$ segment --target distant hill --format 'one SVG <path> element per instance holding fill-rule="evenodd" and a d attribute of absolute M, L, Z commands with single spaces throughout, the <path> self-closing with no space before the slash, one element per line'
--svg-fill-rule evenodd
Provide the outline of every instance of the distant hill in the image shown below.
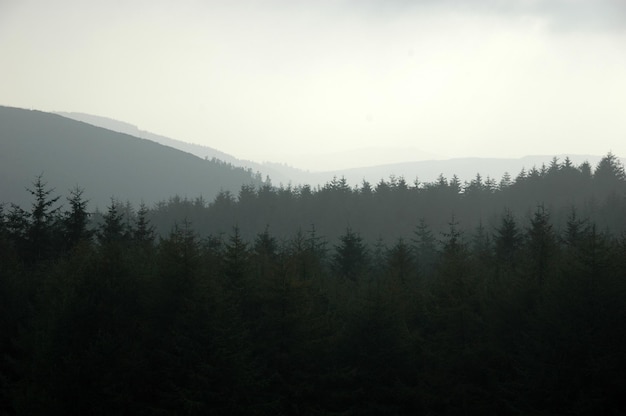
<path fill-rule="evenodd" d="M 326 151 L 322 148 L 317 152 L 313 154 L 307 154 L 293 155 L 290 159 L 291 163 L 301 169 L 305 169 L 314 172 L 329 172 L 344 171 L 352 169 L 373 166 L 386 165 L 384 166 L 400 163 L 430 160 L 443 160 L 448 158 L 444 156 L 427 152 L 419 148 L 419 142 L 416 141 L 417 146 L 408 146 L 400 147 L 382 142 L 377 146 L 356 147 L 348 150 L 330 151 Z"/>
<path fill-rule="evenodd" d="M 407 160 L 401 163 L 388 163 L 371 166 L 372 152 L 376 151 L 380 155 L 385 156 L 385 148 L 373 149 L 357 149 L 352 152 L 340 152 L 335 154 L 317 155 L 310 155 L 309 159 L 320 158 L 327 158 L 335 165 L 340 165 L 341 157 L 363 159 L 363 166 L 349 169 L 318 171 L 309 171 L 283 164 L 270 162 L 258 163 L 240 159 L 210 147 L 189 143 L 141 130 L 132 124 L 104 117 L 75 112 L 58 112 L 57 114 L 97 126 L 143 138 L 176 148 L 203 158 L 216 158 L 237 166 L 246 168 L 261 173 L 264 179 L 268 175 L 274 185 L 283 184 L 321 186 L 335 178 L 345 177 L 351 186 L 360 185 L 364 179 L 374 184 L 383 179 L 387 180 L 392 176 L 404 178 L 408 183 L 412 183 L 417 179 L 421 182 L 435 182 L 440 174 L 450 180 L 455 173 L 461 182 L 473 180 L 478 172 L 485 180 L 488 176 L 498 183 L 506 171 L 514 179 L 522 169 L 530 170 L 534 167 L 541 169 L 542 164 L 549 164 L 554 155 L 531 155 L 518 158 L 478 158 L 474 157 L 447 159 L 434 157 L 430 160 L 424 160 L 428 155 L 413 148 L 403 149 Z M 567 156 L 576 166 L 588 160 L 593 168 L 604 155 L 589 155 L 564 154 L 555 156 L 562 162 Z M 389 159 L 399 159 L 397 149 L 387 155 Z M 622 158 L 623 164 L 626 159 Z"/>
<path fill-rule="evenodd" d="M 285 184 L 308 184 L 312 186 L 323 185 L 336 177 L 345 177 L 351 185 L 360 185 L 364 179 L 374 184 L 383 179 L 388 180 L 390 176 L 403 177 L 411 184 L 416 178 L 423 182 L 434 182 L 440 174 L 449 179 L 456 174 L 462 182 L 472 180 L 479 172 L 483 178 L 490 177 L 498 182 L 506 171 L 514 178 L 524 167 L 527 171 L 534 166 L 540 169 L 543 163 L 548 164 L 554 155 L 533 155 L 520 158 L 465 158 L 443 159 L 421 152 L 414 148 L 401 149 L 407 160 L 401 163 L 388 163 L 370 166 L 375 152 L 378 159 L 385 156 L 389 159 L 398 159 L 398 148 L 393 151 L 383 148 L 370 149 L 366 148 L 352 151 L 308 156 L 309 159 L 316 158 L 328 159 L 327 164 L 341 165 L 340 158 L 362 159 L 363 167 L 337 170 L 315 171 L 305 170 L 283 164 L 269 162 L 259 163 L 240 159 L 210 147 L 189 143 L 141 130 L 136 125 L 112 119 L 78 112 L 57 112 L 56 114 L 86 123 L 150 140 L 188 152 L 202 158 L 216 158 L 240 167 L 248 168 L 261 173 L 263 178 L 269 176 L 274 185 Z M 604 155 L 569 155 L 572 162 L 577 165 L 587 160 L 594 167 Z M 567 155 L 556 155 L 562 162 Z"/>
<path fill-rule="evenodd" d="M 541 171 L 542 164 L 548 166 L 555 155 L 533 155 L 520 158 L 459 158 L 444 160 L 430 160 L 391 164 L 351 169 L 339 171 L 326 172 L 324 176 L 345 177 L 348 182 L 353 185 L 360 184 L 364 179 L 374 184 L 383 179 L 387 180 L 392 175 L 396 177 L 403 177 L 408 183 L 412 183 L 417 179 L 422 183 L 436 181 L 438 176 L 442 175 L 449 180 L 455 174 L 462 182 L 474 179 L 479 172 L 484 181 L 488 176 L 498 183 L 506 171 L 514 179 L 524 168 L 527 172 L 534 167 Z M 564 155 L 556 155 L 559 162 L 563 162 L 567 156 L 577 166 L 586 161 L 594 168 L 604 155 Z M 619 159 L 624 163 L 626 159 Z"/>
<path fill-rule="evenodd" d="M 136 204 L 142 200 L 149 205 L 176 195 L 192 198 L 201 196 L 210 202 L 221 189 L 237 193 L 242 184 L 261 185 L 261 178 L 250 170 L 236 167 L 221 161 L 205 160 L 189 153 L 148 140 L 94 126 L 49 113 L 0 106 L 0 202 L 13 202 L 23 206 L 33 201 L 25 188 L 30 186 L 36 176 L 43 173 L 45 182 L 56 189 L 55 194 L 66 196 L 69 190 L 77 185 L 85 189 L 85 195 L 91 201 L 91 205 L 104 209 L 110 202 L 111 197 Z"/>
<path fill-rule="evenodd" d="M 90 124 L 95 126 L 149 140 L 187 152 L 204 159 L 210 159 L 215 158 L 233 165 L 234 166 L 246 168 L 260 173 L 264 179 L 268 175 L 276 186 L 281 183 L 286 185 L 290 182 L 299 183 L 309 183 L 307 172 L 281 164 L 271 163 L 258 163 L 247 160 L 239 159 L 232 155 L 223 152 L 214 148 L 178 140 L 143 130 L 132 124 L 105 117 L 77 112 L 54 112 L 64 117 Z"/>

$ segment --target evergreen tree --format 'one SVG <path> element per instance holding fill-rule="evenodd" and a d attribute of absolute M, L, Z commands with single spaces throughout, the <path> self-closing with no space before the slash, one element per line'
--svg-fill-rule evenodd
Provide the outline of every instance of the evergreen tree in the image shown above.
<path fill-rule="evenodd" d="M 554 262 L 554 257 L 557 253 L 557 248 L 556 238 L 550 222 L 549 214 L 543 205 L 539 205 L 531 221 L 530 227 L 527 232 L 527 241 L 526 245 L 529 252 L 530 270 L 534 280 L 541 284 L 545 281 L 550 271 L 551 266 Z"/>
<path fill-rule="evenodd" d="M 449 223 L 449 231 L 442 234 L 444 238 L 441 243 L 443 248 L 442 253 L 444 264 L 448 263 L 448 259 L 460 259 L 466 254 L 467 248 L 463 240 L 462 234 L 454 217 Z"/>
<path fill-rule="evenodd" d="M 518 184 L 523 182 L 528 178 L 528 174 L 525 168 L 522 168 L 520 172 L 518 174 L 515 180 L 515 183 Z"/>
<path fill-rule="evenodd" d="M 126 226 L 125 226 L 123 214 L 121 212 L 122 208 L 119 202 L 112 198 L 106 214 L 104 214 L 104 222 L 100 227 L 97 235 L 99 243 L 103 246 L 120 243 L 126 239 L 128 235 Z"/>
<path fill-rule="evenodd" d="M 415 275 L 415 268 L 411 248 L 405 243 L 403 239 L 399 239 L 396 243 L 387 253 L 387 264 L 388 272 L 393 280 L 399 281 L 403 285 L 407 285 L 412 280 Z"/>
<path fill-rule="evenodd" d="M 480 286 L 476 270 L 471 267 L 468 248 L 456 221 L 452 217 L 448 231 L 442 234 L 442 251 L 437 270 L 437 278 L 430 285 L 430 296 L 427 303 L 427 325 L 425 329 L 429 335 L 426 341 L 426 361 L 425 370 L 438 390 L 447 392 L 445 396 L 437 396 L 433 404 L 435 413 L 452 414 L 468 413 L 469 409 L 489 407 L 490 397 L 484 391 L 483 346 L 485 333 Z"/>
<path fill-rule="evenodd" d="M 471 252 L 477 263 L 478 268 L 482 265 L 489 266 L 492 260 L 492 251 L 493 251 L 491 238 L 488 233 L 481 220 L 474 233 L 472 239 Z"/>
<path fill-rule="evenodd" d="M 583 180 L 584 179 L 590 180 L 592 177 L 592 171 L 590 163 L 588 161 L 584 161 L 579 167 Z"/>
<path fill-rule="evenodd" d="M 570 214 L 567 221 L 566 226 L 562 239 L 566 246 L 571 248 L 575 247 L 580 242 L 582 237 L 586 231 L 587 225 L 587 221 L 580 219 L 577 215 L 575 207 L 572 207 Z"/>
<path fill-rule="evenodd" d="M 196 274 L 199 264 L 200 249 L 197 237 L 189 221 L 185 218 L 181 225 L 176 225 L 168 237 L 159 243 L 160 258 L 165 260 L 161 267 L 161 269 L 165 274 L 172 284 L 171 289 L 178 291 L 179 289 L 184 291 L 193 286 Z"/>
<path fill-rule="evenodd" d="M 66 243 L 69 249 L 82 242 L 89 242 L 92 237 L 93 233 L 88 227 L 89 223 L 89 214 L 87 211 L 87 207 L 88 201 L 83 199 L 84 189 L 76 187 L 70 191 L 70 197 L 67 198 L 70 206 L 70 211 L 66 211 L 63 221 Z"/>
<path fill-rule="evenodd" d="M 436 260 L 437 253 L 436 240 L 431 231 L 424 218 L 421 218 L 414 232 L 414 237 L 412 240 L 415 252 L 415 256 L 418 275 L 423 279 L 424 278 L 430 276 L 433 271 Z"/>
<path fill-rule="evenodd" d="M 359 194 L 364 197 L 366 198 L 370 198 L 373 194 L 373 190 L 371 185 L 368 181 L 364 180 L 363 181 L 359 190 Z"/>
<path fill-rule="evenodd" d="M 623 164 L 621 162 L 613 153 L 610 152 L 601 159 L 596 168 L 593 175 L 595 180 L 599 182 L 604 182 L 608 183 L 626 180 L 626 175 Z"/>
<path fill-rule="evenodd" d="M 322 236 L 318 235 L 315 225 L 313 223 L 307 233 L 305 245 L 308 259 L 309 259 L 309 273 L 313 278 L 318 277 L 322 274 L 325 267 L 325 261 L 327 253 L 327 241 Z"/>
<path fill-rule="evenodd" d="M 38 261 L 47 259 L 55 248 L 54 246 L 58 237 L 57 229 L 59 207 L 52 207 L 59 201 L 60 196 L 50 197 L 54 189 L 48 189 L 47 184 L 43 180 L 43 175 L 39 175 L 33 183 L 33 189 L 27 189 L 34 199 L 29 217 L 30 221 L 26 235 L 28 241 L 29 249 L 28 258 L 33 261 Z"/>
<path fill-rule="evenodd" d="M 146 205 L 142 202 L 137 213 L 137 218 L 135 228 L 133 234 L 134 241 L 135 241 L 141 245 L 146 245 L 150 246 L 154 243 L 155 237 L 155 229 L 153 225 L 149 222 L 148 215 L 149 211 Z"/>
<path fill-rule="evenodd" d="M 594 189 L 600 198 L 604 198 L 613 194 L 621 196 L 626 190 L 626 175 L 623 164 L 621 162 L 616 156 L 609 152 L 606 156 L 601 159 L 596 168 L 593 174 L 593 183 Z"/>
<path fill-rule="evenodd" d="M 495 248 L 495 253 L 498 266 L 505 269 L 514 269 L 517 264 L 517 253 L 521 246 L 522 238 L 511 210 L 507 209 L 502 216 L 500 227 L 497 228 L 494 238 Z"/>
<path fill-rule="evenodd" d="M 363 276 L 367 269 L 367 250 L 362 238 L 348 227 L 345 234 L 340 239 L 340 244 L 335 247 L 335 253 L 333 257 L 333 267 L 338 276 L 348 279 L 352 281 L 356 281 Z"/>
<path fill-rule="evenodd" d="M 560 171 L 562 166 L 559 162 L 557 157 L 555 155 L 551 160 L 548 168 L 547 169 L 547 174 L 552 175 L 556 175 Z"/>
<path fill-rule="evenodd" d="M 6 216 L 5 225 L 4 225 L 9 243 L 13 248 L 16 253 L 23 261 L 27 260 L 28 243 L 27 236 L 27 232 L 29 225 L 29 213 L 24 210 L 15 204 L 12 204 Z"/>
<path fill-rule="evenodd" d="M 227 281 L 227 285 L 236 288 L 242 287 L 243 283 L 247 276 L 248 269 L 247 268 L 249 257 L 248 245 L 243 240 L 240 233 L 239 227 L 235 226 L 225 247 L 224 260 L 224 267 L 225 277 Z"/>
<path fill-rule="evenodd" d="M 255 240 L 253 249 L 254 261 L 256 268 L 257 279 L 264 280 L 273 275 L 276 271 L 278 260 L 278 244 L 276 239 L 270 235 L 268 226 L 263 233 L 258 234 Z"/>

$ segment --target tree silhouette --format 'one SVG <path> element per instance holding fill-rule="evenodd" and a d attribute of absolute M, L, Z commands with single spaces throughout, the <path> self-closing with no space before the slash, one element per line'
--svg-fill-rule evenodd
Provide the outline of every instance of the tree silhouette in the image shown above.
<path fill-rule="evenodd" d="M 97 236 L 99 243 L 104 246 L 118 244 L 125 240 L 129 234 L 124 222 L 124 217 L 121 211 L 122 208 L 120 203 L 111 197 L 111 202 L 107 209 L 107 213 L 104 214 L 104 222 L 100 227 L 98 231 Z"/>
<path fill-rule="evenodd" d="M 503 267 L 508 269 L 517 267 L 516 255 L 521 246 L 522 238 L 514 217 L 511 211 L 507 208 L 501 218 L 501 224 L 496 230 L 494 238 L 496 259 L 500 267 Z"/>
<path fill-rule="evenodd" d="M 69 248 L 71 248 L 82 242 L 89 242 L 92 237 L 93 233 L 88 227 L 89 223 L 89 214 L 87 211 L 87 207 L 88 201 L 83 199 L 84 190 L 78 186 L 70 191 L 70 195 L 67 199 L 70 205 L 70 211 L 66 212 L 63 221 L 66 243 Z"/>
<path fill-rule="evenodd" d="M 533 277 L 539 284 L 543 284 L 547 276 L 557 250 L 556 238 L 550 222 L 549 215 L 544 206 L 540 204 L 535 212 L 531 221 L 530 227 L 527 233 L 528 237 L 527 246 L 530 262 L 529 267 Z"/>
<path fill-rule="evenodd" d="M 354 281 L 363 276 L 367 269 L 367 250 L 360 236 L 348 227 L 345 234 L 340 237 L 340 244 L 335 246 L 335 253 L 333 257 L 333 267 L 338 276 Z"/>
<path fill-rule="evenodd" d="M 43 181 L 43 174 L 39 174 L 33 184 L 33 188 L 26 189 L 34 198 L 29 218 L 30 221 L 26 235 L 29 247 L 28 257 L 35 261 L 43 260 L 49 257 L 54 247 L 54 239 L 58 237 L 56 226 L 60 207 L 53 207 L 60 198 L 60 196 L 50 197 L 54 189 L 47 188 L 47 183 Z"/>

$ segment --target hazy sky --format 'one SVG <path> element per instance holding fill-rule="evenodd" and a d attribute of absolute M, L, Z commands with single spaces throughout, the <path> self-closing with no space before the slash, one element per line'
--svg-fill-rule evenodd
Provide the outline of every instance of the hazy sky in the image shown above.
<path fill-rule="evenodd" d="M 311 169 L 322 166 L 327 153 L 342 152 L 346 167 L 364 164 L 350 157 L 353 149 L 374 148 L 384 157 L 409 160 L 436 155 L 443 157 L 481 156 L 517 157 L 529 154 L 585 153 L 626 155 L 626 0 L 436 0 L 240 1 L 66 1 L 0 0 L 0 104 L 49 111 L 78 111 L 134 123 L 143 129 L 186 141 L 208 145 L 241 158 L 286 162 Z"/>

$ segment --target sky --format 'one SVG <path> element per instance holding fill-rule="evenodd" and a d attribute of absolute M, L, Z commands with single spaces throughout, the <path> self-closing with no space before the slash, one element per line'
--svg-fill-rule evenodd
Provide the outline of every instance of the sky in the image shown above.
<path fill-rule="evenodd" d="M 243 159 L 284 163 L 307 169 L 317 170 L 436 158 L 477 157 L 516 157 L 539 154 L 614 154 L 626 157 L 626 0 L 434 0 L 238 1 L 0 0 L 0 104 L 37 110 L 82 112 L 129 122 L 142 129 L 180 140 L 206 145 Z"/>

